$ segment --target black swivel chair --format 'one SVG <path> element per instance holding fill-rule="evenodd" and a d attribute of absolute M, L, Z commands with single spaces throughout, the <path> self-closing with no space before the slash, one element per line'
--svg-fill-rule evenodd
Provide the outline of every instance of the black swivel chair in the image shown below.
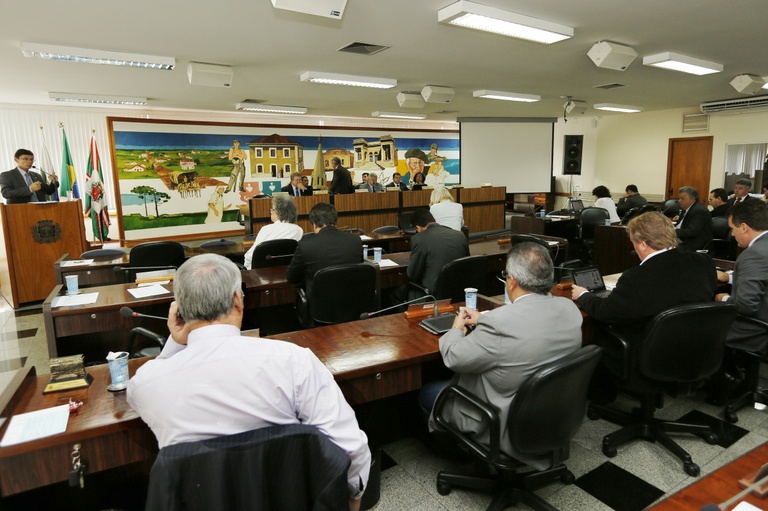
<path fill-rule="evenodd" d="M 174 241 L 160 241 L 156 242 L 148 242 L 137 245 L 132 248 L 129 255 L 129 266 L 125 269 L 126 281 L 130 282 L 134 280 L 137 272 L 148 271 L 134 268 L 158 269 L 171 268 L 178 269 L 186 260 L 183 246 L 179 243 Z"/>
<path fill-rule="evenodd" d="M 123 257 L 126 253 L 125 251 L 117 249 L 95 249 L 84 252 L 80 255 L 80 259 L 88 259 L 104 257 Z"/>
<path fill-rule="evenodd" d="M 610 220 L 610 214 L 606 209 L 597 207 L 587 207 L 582 210 L 579 215 L 579 238 L 582 246 L 583 258 L 591 261 L 594 247 L 594 233 L 596 225 L 605 225 L 606 221 Z"/>
<path fill-rule="evenodd" d="M 252 257 L 252 268 L 259 268 L 275 266 L 282 266 L 290 264 L 298 243 L 295 239 L 278 239 L 276 240 L 271 240 L 260 243 L 254 250 Z"/>
<path fill-rule="evenodd" d="M 166 338 L 147 329 L 142 327 L 135 327 L 130 331 L 128 339 L 127 351 L 131 359 L 132 358 L 153 357 L 159 355 L 166 342 Z M 139 337 L 146 337 L 151 343 L 137 346 L 136 342 Z"/>
<path fill-rule="evenodd" d="M 573 353 L 538 369 L 519 389 L 511 404 L 507 427 L 510 441 L 518 456 L 547 465 L 544 470 L 518 474 L 518 470 L 526 467 L 526 463 L 500 452 L 500 436 L 501 426 L 497 409 L 457 385 L 448 386 L 438 397 L 434 413 L 435 421 L 452 435 L 461 447 L 496 469 L 497 477 L 479 477 L 439 472 L 437 479 L 437 490 L 442 495 L 449 494 L 453 485 L 492 492 L 493 500 L 487 511 L 501 510 L 520 501 L 535 510 L 551 511 L 556 509 L 534 493 L 533 489 L 558 479 L 565 484 L 574 483 L 574 476 L 563 463 L 569 456 L 570 441 L 581 426 L 585 414 L 589 381 L 599 360 L 601 348 L 590 344 Z M 489 424 L 490 446 L 482 445 L 452 425 L 443 414 L 444 405 L 454 399 L 472 409 Z"/>
<path fill-rule="evenodd" d="M 400 231 L 400 226 L 388 225 L 386 226 L 382 226 L 377 228 L 372 231 L 373 234 L 388 235 L 398 234 Z"/>
<path fill-rule="evenodd" d="M 588 414 L 590 419 L 602 418 L 625 427 L 604 437 L 602 451 L 608 457 L 616 456 L 618 446 L 636 439 L 656 441 L 683 461 L 685 473 L 695 477 L 701 471 L 687 452 L 669 437 L 667 433 L 691 433 L 701 437 L 711 444 L 718 443 L 718 437 L 709 426 L 658 419 L 654 415 L 666 388 L 671 384 L 692 384 L 703 380 L 717 372 L 721 367 L 726 333 L 737 313 L 736 305 L 719 302 L 707 302 L 676 307 L 660 313 L 647 326 L 642 339 L 630 343 L 617 332 L 609 327 L 606 331 L 605 343 L 613 343 L 613 353 L 620 353 L 619 362 L 605 368 L 617 382 L 619 389 L 640 397 L 640 408 L 627 412 L 590 403 Z"/>
<path fill-rule="evenodd" d="M 412 223 L 412 218 L 413 212 L 407 212 L 398 214 L 398 224 L 401 230 L 406 234 L 415 234 L 416 230 Z"/>
<path fill-rule="evenodd" d="M 450 298 L 452 302 L 463 302 L 465 297 L 464 289 L 468 287 L 477 288 L 480 293 L 485 293 L 488 261 L 485 256 L 477 255 L 460 258 L 446 264 L 442 269 L 436 282 L 435 289 L 431 290 L 413 282 L 409 282 L 410 287 L 423 295 L 431 294 L 438 300 Z M 418 297 L 418 294 L 412 298 Z"/>
<path fill-rule="evenodd" d="M 735 239 L 731 237 L 731 230 L 728 224 L 728 217 L 722 216 L 712 218 L 712 233 L 713 239 L 708 242 L 703 248 L 711 257 L 719 259 L 735 260 L 737 256 L 738 247 Z"/>
<path fill-rule="evenodd" d="M 204 249 L 211 248 L 221 248 L 230 247 L 236 245 L 236 241 L 224 239 L 220 239 L 218 240 L 212 240 L 202 243 L 199 247 Z"/>
<path fill-rule="evenodd" d="M 161 449 L 151 470 L 146 509 L 158 511 L 207 511 L 214 510 L 245 511 L 287 511 L 340 510 L 348 508 L 347 472 L 350 465 L 349 456 L 314 426 L 295 424 L 269 427 L 227 436 L 167 446 Z"/>
<path fill-rule="evenodd" d="M 760 388 L 760 369 L 761 363 L 768 362 L 768 354 L 727 347 L 727 349 L 738 351 L 744 354 L 744 373 L 745 389 L 740 395 L 730 398 L 725 408 L 724 413 L 725 419 L 732 423 L 736 423 L 738 419 L 736 412 L 745 406 L 757 403 L 768 405 L 768 389 Z M 751 323 L 763 329 L 764 330 L 763 337 L 768 337 L 768 324 L 755 318 L 743 316 L 738 316 L 738 321 Z"/>
<path fill-rule="evenodd" d="M 297 313 L 303 328 L 310 328 L 318 325 L 343 323 L 360 319 L 361 314 L 377 310 L 379 306 L 378 290 L 379 286 L 379 267 L 370 263 L 359 263 L 327 267 L 318 271 L 312 280 L 311 290 L 308 294 L 304 289 L 298 289 Z"/>
<path fill-rule="evenodd" d="M 677 198 L 671 198 L 664 201 L 662 205 L 661 212 L 669 218 L 672 218 L 680 213 L 680 207 L 679 202 Z"/>
<path fill-rule="evenodd" d="M 645 204 L 645 205 L 637 207 L 632 208 L 627 211 L 621 219 L 621 225 L 625 225 L 629 223 L 630 220 L 647 212 L 652 211 L 657 211 L 656 207 L 651 204 Z"/>

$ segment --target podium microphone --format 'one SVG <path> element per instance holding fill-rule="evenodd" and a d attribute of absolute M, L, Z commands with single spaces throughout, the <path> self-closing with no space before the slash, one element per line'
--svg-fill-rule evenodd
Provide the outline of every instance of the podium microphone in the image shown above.
<path fill-rule="evenodd" d="M 168 270 L 172 269 L 174 270 L 179 269 L 175 266 L 168 265 L 164 266 L 148 266 L 146 267 L 130 266 L 114 267 L 114 273 L 120 273 L 126 271 L 147 271 Z"/>
<path fill-rule="evenodd" d="M 434 312 L 433 317 L 438 317 L 438 302 L 436 298 L 432 295 L 426 295 L 402 303 L 375 311 L 371 312 L 365 312 L 360 315 L 360 319 L 367 319 L 375 315 L 406 305 L 418 302 L 422 300 L 429 299 L 434 303 Z"/>
<path fill-rule="evenodd" d="M 707 504 L 701 507 L 699 511 L 725 511 L 733 505 L 737 501 L 741 499 L 754 490 L 768 482 L 768 476 L 765 476 L 740 492 L 719 505 L 713 504 Z M 758 473 L 764 473 L 764 467 Z"/>
<path fill-rule="evenodd" d="M 40 168 L 36 166 L 33 165 L 31 168 L 36 170 L 46 175 L 46 176 L 50 176 L 52 175 L 47 172 L 46 172 Z"/>
<path fill-rule="evenodd" d="M 155 319 L 163 320 L 164 321 L 168 321 L 168 318 L 140 313 L 134 311 L 128 307 L 122 307 L 119 312 L 120 312 L 121 316 L 128 317 L 139 317 Z"/>

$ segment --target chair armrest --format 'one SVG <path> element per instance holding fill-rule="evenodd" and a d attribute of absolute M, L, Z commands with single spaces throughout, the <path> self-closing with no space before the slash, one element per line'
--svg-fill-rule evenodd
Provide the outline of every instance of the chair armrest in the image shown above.
<path fill-rule="evenodd" d="M 631 363 L 630 343 L 617 331 L 611 326 L 606 326 L 605 331 L 606 335 L 604 339 L 605 344 L 604 349 L 608 349 L 615 353 L 621 353 L 621 358 L 622 362 L 621 367 L 621 374 L 617 375 L 623 380 L 628 379 L 630 372 L 630 361 Z"/>
<path fill-rule="evenodd" d="M 134 354 L 134 345 L 137 338 L 141 335 L 153 341 L 162 349 L 165 344 L 167 339 L 164 337 L 143 327 L 134 327 L 129 333 L 128 345 L 127 350 L 131 358 Z"/>
<path fill-rule="evenodd" d="M 296 291 L 297 298 L 295 307 L 298 319 L 303 328 L 309 328 L 311 321 L 308 300 L 305 289 L 298 287 Z"/>
<path fill-rule="evenodd" d="M 455 385 L 450 385 L 443 390 L 437 398 L 433 413 L 436 422 L 443 428 L 448 431 L 462 444 L 472 452 L 489 463 L 493 463 L 498 459 L 500 451 L 500 421 L 498 410 L 461 386 Z M 447 402 L 452 398 L 479 411 L 488 423 L 490 428 L 490 445 L 486 447 L 468 436 L 451 424 L 443 414 L 443 410 Z"/>

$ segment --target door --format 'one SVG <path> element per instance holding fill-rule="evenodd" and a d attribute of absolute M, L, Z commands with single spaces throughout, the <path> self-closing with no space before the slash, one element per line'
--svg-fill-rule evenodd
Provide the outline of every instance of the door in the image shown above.
<path fill-rule="evenodd" d="M 698 190 L 701 202 L 705 202 L 709 192 L 713 137 L 703 137 L 674 138 L 669 140 L 667 182 L 665 199 L 677 197 L 677 190 L 683 186 L 692 186 Z"/>

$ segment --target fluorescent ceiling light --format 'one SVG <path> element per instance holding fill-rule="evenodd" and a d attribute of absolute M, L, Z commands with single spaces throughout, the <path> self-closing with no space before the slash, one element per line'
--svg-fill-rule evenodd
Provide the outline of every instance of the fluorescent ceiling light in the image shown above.
<path fill-rule="evenodd" d="M 353 86 L 387 89 L 397 86 L 397 80 L 392 79 L 350 75 L 310 71 L 306 71 L 300 75 L 300 81 L 305 82 L 327 84 Z"/>
<path fill-rule="evenodd" d="M 128 105 L 141 106 L 146 105 L 148 100 L 144 97 L 135 97 L 104 95 L 81 94 L 49 92 L 49 98 L 52 100 L 62 102 L 87 103 Z"/>
<path fill-rule="evenodd" d="M 626 113 L 633 113 L 642 112 L 642 108 L 640 107 L 625 105 L 606 103 L 602 103 L 600 104 L 594 104 L 593 107 L 595 109 L 607 111 L 619 112 Z"/>
<path fill-rule="evenodd" d="M 706 75 L 723 71 L 723 65 L 713 62 L 703 60 L 672 52 L 666 52 L 643 57 L 643 65 L 658 67 L 697 75 Z"/>
<path fill-rule="evenodd" d="M 477 90 L 473 92 L 473 97 L 522 102 L 535 102 L 540 101 L 541 97 L 537 95 L 522 94 L 509 92 L 488 90 Z"/>
<path fill-rule="evenodd" d="M 557 42 L 573 37 L 575 29 L 563 25 L 507 11 L 462 0 L 438 10 L 438 22 L 451 24 L 474 29 L 527 40 L 544 44 L 549 44 Z"/>
<path fill-rule="evenodd" d="M 388 118 L 400 119 L 421 120 L 426 119 L 428 115 L 424 114 L 401 113 L 395 112 L 386 112 L 376 111 L 371 114 L 373 117 Z"/>
<path fill-rule="evenodd" d="M 21 50 L 25 57 L 65 61 L 147 68 L 155 69 L 172 70 L 175 65 L 175 58 L 158 56 L 135 54 L 80 48 L 47 45 L 32 43 L 21 43 Z"/>
<path fill-rule="evenodd" d="M 767 83 L 761 88 L 765 89 L 768 89 L 768 76 L 763 76 L 762 79 Z"/>
<path fill-rule="evenodd" d="M 268 113 L 293 114 L 307 114 L 307 108 L 305 107 L 288 106 L 272 105 L 260 103 L 246 102 L 248 101 L 236 104 L 236 110 L 241 110 Z"/>

